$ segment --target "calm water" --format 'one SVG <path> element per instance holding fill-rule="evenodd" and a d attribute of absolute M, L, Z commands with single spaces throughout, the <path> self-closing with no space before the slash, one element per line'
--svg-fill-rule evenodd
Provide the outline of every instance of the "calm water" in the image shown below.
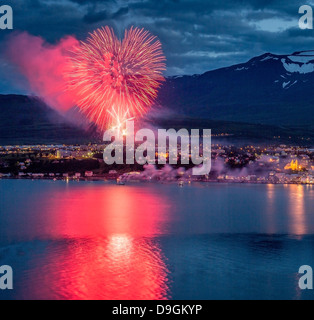
<path fill-rule="evenodd" d="M 314 299 L 314 293 L 298 290 L 298 270 L 301 265 L 314 265 L 314 214 L 313 210 L 314 188 L 307 186 L 201 184 L 180 188 L 176 185 L 150 184 L 139 184 L 120 186 L 98 182 L 65 182 L 17 180 L 0 180 L 0 265 L 8 264 L 14 268 L 14 291 L 0 291 L 0 299 Z"/>

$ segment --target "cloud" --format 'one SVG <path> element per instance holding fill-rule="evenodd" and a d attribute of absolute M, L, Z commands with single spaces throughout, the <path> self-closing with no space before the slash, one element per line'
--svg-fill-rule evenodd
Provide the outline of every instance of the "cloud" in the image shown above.
<path fill-rule="evenodd" d="M 14 30 L 25 31 L 31 34 L 42 38 L 53 44 L 68 35 L 72 35 L 79 39 L 83 39 L 93 30 L 104 25 L 110 25 L 123 36 L 123 30 L 133 25 L 145 28 L 160 38 L 167 58 L 168 75 L 202 73 L 209 70 L 247 61 L 254 56 L 267 52 L 279 53 L 284 54 L 296 51 L 313 49 L 314 32 L 307 30 L 299 30 L 298 25 L 299 16 L 298 9 L 303 3 L 299 0 L 224 0 L 115 0 L 6 0 L 6 3 L 12 5 L 14 12 Z M 0 31 L 0 48 L 4 40 L 6 33 Z"/>
<path fill-rule="evenodd" d="M 117 2 L 114 0 L 70 0 L 70 1 L 81 5 L 92 4 L 104 3 Z"/>
<path fill-rule="evenodd" d="M 84 18 L 84 22 L 91 24 L 99 22 L 106 20 L 113 20 L 118 19 L 123 16 L 127 14 L 129 12 L 129 8 L 127 7 L 125 7 L 121 8 L 114 13 L 110 13 L 106 10 L 98 11 L 99 12 L 92 11 L 85 15 Z"/>
<path fill-rule="evenodd" d="M 84 17 L 84 22 L 91 24 L 94 23 L 109 19 L 109 15 L 107 11 L 108 10 L 102 10 L 104 11 L 92 12 L 87 13 Z"/>

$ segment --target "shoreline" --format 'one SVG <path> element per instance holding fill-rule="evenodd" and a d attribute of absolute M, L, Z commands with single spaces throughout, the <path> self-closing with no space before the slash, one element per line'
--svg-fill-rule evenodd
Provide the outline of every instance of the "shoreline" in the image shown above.
<path fill-rule="evenodd" d="M 262 181 L 264 182 L 258 181 L 234 181 L 202 180 L 196 180 L 184 181 L 179 179 L 173 180 L 143 180 L 137 179 L 139 180 L 133 179 L 135 180 L 123 180 L 124 184 L 131 183 L 150 183 L 173 184 L 175 183 L 181 186 L 190 185 L 194 183 L 202 183 L 225 184 L 235 184 L 258 185 L 296 185 L 313 186 L 313 183 L 291 182 L 280 182 Z M 117 182 L 120 178 L 100 177 L 94 177 L 79 178 L 49 177 L 0 177 L 0 181 L 3 180 L 30 180 L 35 181 L 39 180 L 50 181 L 61 181 L 68 182 L 72 181 L 81 182 Z"/>

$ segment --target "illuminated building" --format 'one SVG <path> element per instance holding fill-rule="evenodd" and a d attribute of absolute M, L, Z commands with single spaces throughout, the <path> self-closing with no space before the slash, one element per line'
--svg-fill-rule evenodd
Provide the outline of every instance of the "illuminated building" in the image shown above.
<path fill-rule="evenodd" d="M 292 160 L 292 162 L 291 163 L 286 165 L 285 168 L 285 170 L 289 170 L 296 171 L 302 170 L 302 166 L 300 166 L 298 160 Z"/>

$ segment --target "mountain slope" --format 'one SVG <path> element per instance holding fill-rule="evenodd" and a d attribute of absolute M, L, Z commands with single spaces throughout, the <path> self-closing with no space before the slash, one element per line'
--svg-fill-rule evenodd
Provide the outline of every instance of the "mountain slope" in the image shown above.
<path fill-rule="evenodd" d="M 151 119 L 156 118 L 155 122 L 168 127 L 184 125 L 188 127 L 199 126 L 214 129 L 214 134 L 231 133 L 240 138 L 246 138 L 270 139 L 275 136 L 281 136 L 291 141 L 313 141 L 314 123 L 313 111 L 314 97 L 314 50 L 305 52 L 297 52 L 291 55 L 276 55 L 268 53 L 252 59 L 246 63 L 237 65 L 208 72 L 202 75 L 175 77 L 168 78 L 160 91 L 158 103 L 173 113 L 166 112 L 164 117 L 160 116 L 158 112 L 152 111 L 150 115 Z M 95 127 L 89 133 L 69 123 L 69 119 L 78 123 L 83 127 L 89 122 L 73 108 L 65 115 L 66 119 L 50 108 L 38 98 L 15 95 L 0 95 L 0 145 L 18 144 L 63 143 L 83 143 L 100 140 L 95 134 Z"/>
<path fill-rule="evenodd" d="M 175 112 L 190 116 L 211 119 L 278 125 L 295 125 L 300 126 L 305 125 L 314 126 L 313 110 L 314 102 L 314 51 L 298 52 L 291 55 L 276 55 L 268 53 L 252 59 L 246 63 L 208 72 L 202 75 L 176 77 L 168 78 L 160 92 L 159 99 L 160 104 L 167 107 Z"/>
<path fill-rule="evenodd" d="M 76 143 L 85 141 L 89 141 L 91 135 L 69 123 L 60 115 L 49 107 L 38 98 L 18 95 L 0 95 L 0 145 L 15 144 L 31 144 L 52 143 L 56 143 L 60 144 L 65 143 Z"/>

